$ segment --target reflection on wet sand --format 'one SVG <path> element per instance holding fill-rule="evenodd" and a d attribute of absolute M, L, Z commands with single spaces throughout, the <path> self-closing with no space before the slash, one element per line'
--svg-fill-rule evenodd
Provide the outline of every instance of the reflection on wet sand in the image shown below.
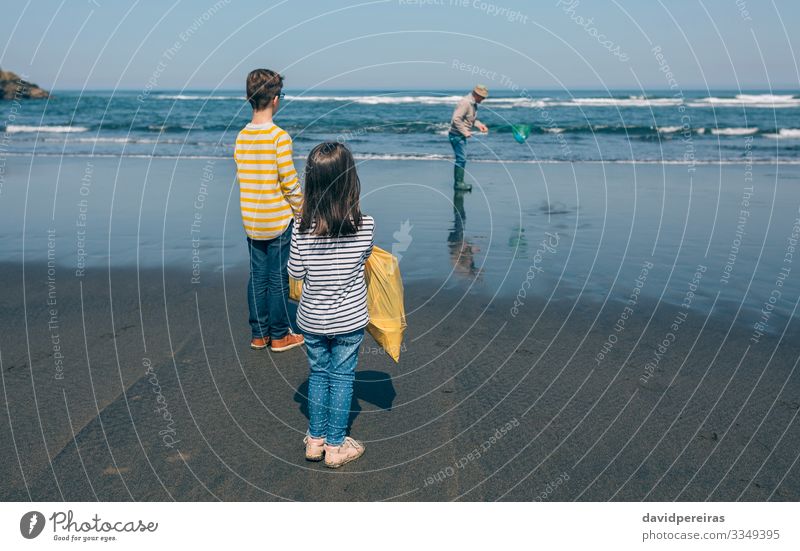
<path fill-rule="evenodd" d="M 512 232 L 509 237 L 508 242 L 508 246 L 513 252 L 513 259 L 522 259 L 527 258 L 528 242 L 525 232 L 525 228 L 520 225 L 517 225 L 512 228 Z"/>
<path fill-rule="evenodd" d="M 467 277 L 481 279 L 482 270 L 475 265 L 475 254 L 481 250 L 469 241 L 464 235 L 466 216 L 464 205 L 464 196 L 466 192 L 454 190 L 453 205 L 454 217 L 453 226 L 448 236 L 448 244 L 451 261 L 453 265 L 455 273 Z"/>

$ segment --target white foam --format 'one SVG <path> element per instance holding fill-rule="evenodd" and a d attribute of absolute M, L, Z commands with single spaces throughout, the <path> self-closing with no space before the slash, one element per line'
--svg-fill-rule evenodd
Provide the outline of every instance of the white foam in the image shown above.
<path fill-rule="evenodd" d="M 567 165 L 580 164 L 623 164 L 692 166 L 696 165 L 709 166 L 741 166 L 746 163 L 739 159 L 722 159 L 696 160 L 691 162 L 680 160 L 649 159 L 633 160 L 570 160 L 550 159 L 532 160 L 474 159 L 469 162 L 496 164 L 563 164 Z M 69 154 L 53 153 L 8 152 L 5 156 L 26 158 L 33 157 L 62 158 L 110 158 L 114 159 L 125 158 L 164 159 L 170 160 L 179 159 L 231 159 L 226 155 L 189 155 L 185 154 L 177 155 L 132 154 L 121 155 L 114 153 L 73 153 Z M 373 155 L 367 154 L 362 156 L 353 155 L 357 158 L 379 160 L 440 161 L 452 163 L 452 156 L 441 156 L 427 157 L 423 156 L 381 155 Z M 776 166 L 785 165 L 800 166 L 800 159 L 779 159 L 754 159 L 746 164 Z"/>
<path fill-rule="evenodd" d="M 318 96 L 310 95 L 292 96 L 286 95 L 286 101 L 313 102 L 333 101 L 369 105 L 396 104 L 409 104 L 413 103 L 426 104 L 456 104 L 463 96 L 388 96 L 375 95 L 341 96 Z"/>
<path fill-rule="evenodd" d="M 167 131 L 174 126 L 170 125 L 148 125 L 148 130 L 163 132 Z M 186 130 L 202 130 L 204 127 L 197 125 L 196 126 L 190 125 L 179 125 L 179 128 Z"/>
<path fill-rule="evenodd" d="M 171 144 L 202 145 L 200 142 L 191 142 L 179 139 L 170 139 L 164 138 L 160 139 L 152 138 L 130 137 L 103 137 L 95 136 L 93 137 L 71 137 L 67 140 L 71 143 L 118 143 L 123 144 L 127 143 L 134 144 Z M 48 139 L 45 138 L 45 141 L 60 141 L 62 140 Z"/>
<path fill-rule="evenodd" d="M 711 130 L 712 134 L 716 135 L 729 136 L 743 136 L 750 135 L 754 134 L 758 132 L 758 128 L 754 127 L 749 128 L 712 128 Z"/>
<path fill-rule="evenodd" d="M 740 108 L 744 107 L 767 108 L 783 108 L 800 107 L 800 98 L 797 98 L 793 95 L 755 94 L 739 94 L 732 98 L 709 97 L 692 101 L 687 104 L 691 107 L 736 107 Z"/>
<path fill-rule="evenodd" d="M 84 132 L 88 130 L 88 128 L 80 126 L 38 126 L 16 125 L 8 125 L 6 128 L 6 132 L 11 133 L 33 132 L 40 133 L 65 133 Z"/>
<path fill-rule="evenodd" d="M 285 100 L 303 102 L 322 102 L 329 101 L 368 105 L 418 104 L 427 105 L 454 105 L 465 96 L 459 95 L 438 96 L 424 95 L 410 95 L 404 96 L 384 95 L 354 95 L 350 96 L 340 95 L 303 95 L 297 96 L 287 95 Z M 490 105 L 494 108 L 533 107 L 544 107 L 548 98 L 535 99 L 520 97 L 511 97 L 509 98 L 489 98 L 483 101 L 483 105 Z"/>
<path fill-rule="evenodd" d="M 701 135 L 705 134 L 706 129 L 702 127 L 696 128 L 681 126 L 666 126 L 664 127 L 658 127 L 657 130 L 659 133 L 666 134 L 689 132 L 694 133 Z"/>
<path fill-rule="evenodd" d="M 603 98 L 574 98 L 568 101 L 555 101 L 548 104 L 553 106 L 574 107 L 659 107 L 676 106 L 681 104 L 683 100 L 676 98 L 646 98 L 642 96 L 631 96 L 627 98 L 613 98 L 609 97 Z"/>
<path fill-rule="evenodd" d="M 135 140 L 129 138 L 119 137 L 88 137 L 84 138 L 70 138 L 69 142 L 76 143 L 131 143 Z"/>
<path fill-rule="evenodd" d="M 800 129 L 792 129 L 784 128 L 780 129 L 778 133 L 773 133 L 763 135 L 768 138 L 777 139 L 800 139 Z"/>
<path fill-rule="evenodd" d="M 496 108 L 525 107 L 529 108 L 554 107 L 665 107 L 681 105 L 685 101 L 680 98 L 670 97 L 650 98 L 636 95 L 625 98 L 603 97 L 575 98 L 565 99 L 518 97 L 489 97 L 482 104 Z M 415 104 L 432 105 L 457 103 L 464 95 L 375 95 L 287 95 L 285 100 L 303 102 L 343 102 L 367 105 L 402 104 Z M 710 97 L 686 100 L 686 105 L 692 107 L 748 107 L 769 108 L 800 107 L 800 99 L 791 94 L 739 94 L 733 97 Z M 186 94 L 154 94 L 153 99 L 179 101 L 245 100 L 245 96 Z"/>
<path fill-rule="evenodd" d="M 549 98 L 536 99 L 528 98 L 490 98 L 483 101 L 482 104 L 490 104 L 494 108 L 513 108 L 517 107 L 528 108 L 542 108 L 548 105 Z"/>
<path fill-rule="evenodd" d="M 192 95 L 180 94 L 174 95 L 164 94 L 152 95 L 153 99 L 178 101 L 219 100 L 236 100 L 245 101 L 245 96 L 222 96 Z"/>
<path fill-rule="evenodd" d="M 436 154 L 415 155 L 413 154 L 354 154 L 354 159 L 365 160 L 411 160 L 418 161 L 441 160 L 448 160 L 452 158 L 451 156 Z"/>
<path fill-rule="evenodd" d="M 532 108 L 537 108 L 549 106 L 589 107 L 596 106 L 645 107 L 650 106 L 671 106 L 680 104 L 682 100 L 673 98 L 645 98 L 641 96 L 632 96 L 628 98 L 576 98 L 568 100 L 558 100 L 550 98 L 511 97 L 487 98 L 482 104 L 494 108 L 511 108 L 515 107 Z M 448 95 L 444 96 L 428 95 L 286 95 L 285 100 L 295 102 L 342 102 L 367 105 L 417 104 L 428 105 L 455 105 L 464 95 Z M 230 99 L 244 100 L 244 97 L 222 96 L 167 95 L 156 95 L 156 99 L 189 100 L 200 100 L 209 99 L 213 100 Z"/>

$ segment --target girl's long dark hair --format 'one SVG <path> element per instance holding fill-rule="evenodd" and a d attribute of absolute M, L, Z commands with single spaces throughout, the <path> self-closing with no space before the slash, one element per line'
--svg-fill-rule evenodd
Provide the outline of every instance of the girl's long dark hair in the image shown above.
<path fill-rule="evenodd" d="M 356 234 L 362 222 L 362 215 L 360 211 L 360 181 L 357 174 L 353 156 L 344 144 L 332 142 L 325 142 L 316 146 L 309 154 L 305 168 L 305 187 L 301 221 L 299 227 L 300 232 L 311 230 L 312 235 L 327 236 L 344 236 Z"/>

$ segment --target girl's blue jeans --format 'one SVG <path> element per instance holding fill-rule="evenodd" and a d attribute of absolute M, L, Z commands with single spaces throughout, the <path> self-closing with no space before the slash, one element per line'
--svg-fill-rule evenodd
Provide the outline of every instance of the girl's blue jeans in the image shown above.
<path fill-rule="evenodd" d="M 310 366 L 308 398 L 309 410 L 309 435 L 314 438 L 325 438 L 327 444 L 335 446 L 341 444 L 345 439 L 351 406 L 354 382 L 359 350 L 364 334 L 364 328 L 350 333 L 329 336 L 304 333 L 305 344 Z"/>

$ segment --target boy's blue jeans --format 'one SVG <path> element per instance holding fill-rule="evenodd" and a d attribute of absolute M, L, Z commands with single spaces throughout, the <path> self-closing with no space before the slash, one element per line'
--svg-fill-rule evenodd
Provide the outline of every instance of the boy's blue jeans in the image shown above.
<path fill-rule="evenodd" d="M 455 155 L 455 165 L 461 168 L 465 168 L 467 159 L 466 154 L 467 138 L 462 135 L 449 133 L 448 136 Z"/>
<path fill-rule="evenodd" d="M 364 329 L 352 332 L 333 336 L 318 335 L 305 333 L 305 344 L 310 366 L 308 398 L 309 410 L 309 435 L 314 438 L 325 438 L 328 445 L 338 446 L 345 440 L 353 393 L 353 386 L 358 358 L 359 348 L 364 336 Z"/>
<path fill-rule="evenodd" d="M 288 310 L 288 273 L 287 268 L 289 259 L 293 222 L 292 220 L 286 230 L 279 236 L 270 240 L 255 240 L 247 238 L 250 261 L 250 275 L 247 289 L 249 312 L 249 321 L 253 338 L 265 338 L 279 339 L 284 337 L 290 330 Z"/>

